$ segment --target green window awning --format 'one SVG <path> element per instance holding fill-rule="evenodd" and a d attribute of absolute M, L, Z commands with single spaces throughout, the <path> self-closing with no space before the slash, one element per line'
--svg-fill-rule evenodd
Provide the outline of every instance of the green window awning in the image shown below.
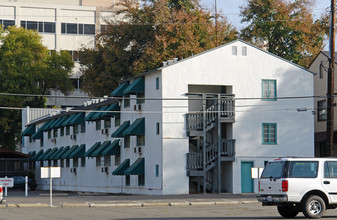
<path fill-rule="evenodd" d="M 79 158 L 84 157 L 85 151 L 85 144 L 83 144 L 81 145 L 72 152 L 69 156 L 69 158 Z"/>
<path fill-rule="evenodd" d="M 111 143 L 111 141 L 106 141 L 102 143 L 91 155 L 93 157 L 102 156 L 101 154 Z"/>
<path fill-rule="evenodd" d="M 143 158 L 138 158 L 129 168 L 124 171 L 124 174 L 127 175 L 144 175 L 145 169 L 144 170 L 145 164 L 145 159 Z"/>
<path fill-rule="evenodd" d="M 43 139 L 43 131 L 45 128 L 46 127 L 47 127 L 50 122 L 51 121 L 49 121 L 45 122 L 41 127 L 40 126 L 36 133 L 31 136 L 32 139 Z"/>
<path fill-rule="evenodd" d="M 130 164 L 130 159 L 125 159 L 122 164 L 119 165 L 112 173 L 112 175 L 124 175 L 125 170 L 127 170 L 129 168 Z"/>
<path fill-rule="evenodd" d="M 120 107 L 118 103 L 116 103 L 109 106 L 109 107 L 104 110 L 107 112 L 103 112 L 100 116 L 103 120 L 104 119 L 112 117 L 115 117 L 120 115 Z"/>
<path fill-rule="evenodd" d="M 41 155 L 37 158 L 35 159 L 38 161 L 42 161 L 45 156 L 51 151 L 51 148 L 48 149 Z"/>
<path fill-rule="evenodd" d="M 145 118 L 138 118 L 123 132 L 123 136 L 140 135 L 145 135 Z"/>
<path fill-rule="evenodd" d="M 41 150 L 33 156 L 31 158 L 32 161 L 38 160 L 36 159 L 42 155 L 44 151 L 42 150 Z"/>
<path fill-rule="evenodd" d="M 100 142 L 96 142 L 84 155 L 84 157 L 93 157 L 91 156 L 92 154 L 101 144 Z"/>
<path fill-rule="evenodd" d="M 54 129 L 55 129 L 57 125 L 58 125 L 60 121 L 62 121 L 63 118 L 61 117 L 56 119 L 55 119 L 51 125 L 49 126 L 49 130 Z"/>
<path fill-rule="evenodd" d="M 51 157 L 57 150 L 57 148 L 53 148 L 50 152 L 49 150 L 49 153 L 45 155 L 44 156 L 41 160 L 49 160 L 50 159 L 50 155 Z"/>
<path fill-rule="evenodd" d="M 119 127 L 115 132 L 111 134 L 111 137 L 115 138 L 119 137 L 123 137 L 123 133 L 125 129 L 126 130 L 130 125 L 130 121 L 127 121 L 123 122 L 123 124 L 119 126 Z"/>
<path fill-rule="evenodd" d="M 93 116 L 98 112 L 95 112 L 99 110 L 99 108 L 96 108 L 90 112 L 85 118 L 85 121 L 91 121 Z"/>
<path fill-rule="evenodd" d="M 62 127 L 62 125 L 67 118 L 67 116 L 65 116 L 61 118 L 60 119 L 57 123 L 54 124 L 54 128 L 58 128 Z"/>
<path fill-rule="evenodd" d="M 86 121 L 84 121 L 85 117 L 85 113 L 83 112 L 75 114 L 69 122 L 69 125 L 73 125 L 82 124 Z"/>
<path fill-rule="evenodd" d="M 60 158 L 61 159 L 66 159 L 70 158 L 71 153 L 75 151 L 78 147 L 78 145 L 74 145 L 64 153 Z"/>
<path fill-rule="evenodd" d="M 56 119 L 51 119 L 53 120 L 47 121 L 49 122 L 47 126 L 43 129 L 43 131 L 47 131 L 52 129 L 53 124 L 55 123 Z"/>
<path fill-rule="evenodd" d="M 106 150 L 103 150 L 101 154 L 102 156 L 111 155 L 120 155 L 120 149 L 119 140 L 116 140 L 112 142 L 109 146 L 104 149 Z"/>
<path fill-rule="evenodd" d="M 110 96 L 115 97 L 122 97 L 124 93 L 124 90 L 129 86 L 129 82 L 127 82 L 120 84 L 110 95 Z"/>
<path fill-rule="evenodd" d="M 31 151 L 27 154 L 30 155 L 32 158 L 36 153 L 36 151 Z"/>
<path fill-rule="evenodd" d="M 35 132 L 36 125 L 35 127 L 35 125 L 31 125 L 27 127 L 21 134 L 21 136 L 32 136 Z"/>
<path fill-rule="evenodd" d="M 67 147 L 64 147 L 62 151 L 60 151 L 57 155 L 56 154 L 54 159 L 61 159 L 61 158 L 63 155 L 64 154 L 69 150 L 70 146 L 65 146 Z"/>
<path fill-rule="evenodd" d="M 73 115 L 69 115 L 66 120 L 64 120 L 63 124 L 62 122 L 62 127 L 67 126 L 68 126 L 70 125 L 70 121 L 77 115 L 75 114 L 71 114 Z"/>
<path fill-rule="evenodd" d="M 62 147 L 58 148 L 58 149 L 54 154 L 49 157 L 50 161 L 51 160 L 57 159 L 57 155 L 61 153 L 64 148 L 65 147 Z"/>
<path fill-rule="evenodd" d="M 133 80 L 129 86 L 124 90 L 123 95 L 134 94 L 144 93 L 144 86 L 145 88 L 144 78 L 138 78 L 134 80 Z"/>
<path fill-rule="evenodd" d="M 104 112 L 102 111 L 104 111 L 110 106 L 102 106 L 102 107 L 98 109 L 96 113 L 92 116 L 91 121 L 100 120 L 102 119 L 101 116 Z"/>

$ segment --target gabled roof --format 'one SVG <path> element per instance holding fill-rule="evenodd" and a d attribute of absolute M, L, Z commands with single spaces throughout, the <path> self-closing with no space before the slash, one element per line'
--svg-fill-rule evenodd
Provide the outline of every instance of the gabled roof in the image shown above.
<path fill-rule="evenodd" d="M 310 64 L 309 67 L 310 68 L 312 64 L 313 64 L 320 54 L 321 54 L 327 58 L 328 60 L 329 58 L 329 53 L 330 55 L 329 51 L 319 51 L 321 52 L 317 54 L 317 55 Z M 335 52 L 335 64 L 337 64 L 336 59 L 337 61 L 337 52 Z"/>
<path fill-rule="evenodd" d="M 163 69 L 168 68 L 172 66 L 186 61 L 194 58 L 211 52 L 224 47 L 228 46 L 237 42 L 240 42 L 270 55 L 274 57 L 284 61 L 295 66 L 312 74 L 314 75 L 317 74 L 301 66 L 283 58 L 278 56 L 274 54 L 264 50 L 258 47 L 240 39 L 238 39 L 227 43 L 211 49 L 197 54 L 181 60 L 179 60 L 175 63 L 165 66 L 160 67 L 141 74 L 134 77 L 132 77 L 122 81 L 121 83 L 133 80 L 138 78 L 143 77 L 150 74 Z"/>
<path fill-rule="evenodd" d="M 28 158 L 32 157 L 30 155 L 15 151 L 10 150 L 2 147 L 0 147 L 0 158 Z"/>

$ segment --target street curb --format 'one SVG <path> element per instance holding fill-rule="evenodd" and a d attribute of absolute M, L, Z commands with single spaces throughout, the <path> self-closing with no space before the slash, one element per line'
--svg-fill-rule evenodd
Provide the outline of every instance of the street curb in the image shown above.
<path fill-rule="evenodd" d="M 238 203 L 245 204 L 256 204 L 260 202 L 256 201 L 241 201 Z"/>
<path fill-rule="evenodd" d="M 196 206 L 198 205 L 201 206 L 199 205 L 203 206 L 202 205 L 206 206 L 215 205 L 216 203 L 212 201 L 207 202 L 207 201 L 203 202 L 190 202 L 191 207 L 192 206 Z"/>
<path fill-rule="evenodd" d="M 116 207 L 142 207 L 143 204 L 141 203 L 118 203 L 117 202 Z"/>
<path fill-rule="evenodd" d="M 95 207 L 93 208 L 98 207 L 111 207 L 116 208 L 117 206 L 117 204 L 101 204 L 89 203 L 89 207 Z"/>
<path fill-rule="evenodd" d="M 17 207 L 22 208 L 20 207 L 25 208 L 37 208 L 41 207 L 42 208 L 49 207 L 49 205 L 47 204 L 38 203 L 34 204 L 16 204 Z"/>
<path fill-rule="evenodd" d="M 191 203 L 187 201 L 185 202 L 173 202 L 169 203 L 171 207 L 172 206 L 190 206 Z"/>
<path fill-rule="evenodd" d="M 143 207 L 147 207 L 162 206 L 170 206 L 170 203 L 158 202 L 159 203 L 153 202 L 145 202 L 147 203 L 143 203 Z"/>
<path fill-rule="evenodd" d="M 240 204 L 239 201 L 217 201 L 216 200 L 215 205 L 236 205 Z"/>
<path fill-rule="evenodd" d="M 61 207 L 63 208 L 70 207 L 90 207 L 88 203 L 61 203 Z"/>

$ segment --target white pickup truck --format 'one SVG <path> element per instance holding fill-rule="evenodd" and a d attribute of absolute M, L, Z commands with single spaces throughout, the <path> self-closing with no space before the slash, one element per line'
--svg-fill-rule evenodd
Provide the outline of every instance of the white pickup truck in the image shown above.
<path fill-rule="evenodd" d="M 277 209 L 280 215 L 286 218 L 294 218 L 300 211 L 308 218 L 318 218 L 322 217 L 326 209 L 333 209 L 337 207 L 337 158 L 297 158 L 281 158 L 272 160 L 267 163 L 261 175 L 259 182 L 259 194 L 256 199 L 262 203 L 262 205 L 272 205 L 277 206 Z"/>

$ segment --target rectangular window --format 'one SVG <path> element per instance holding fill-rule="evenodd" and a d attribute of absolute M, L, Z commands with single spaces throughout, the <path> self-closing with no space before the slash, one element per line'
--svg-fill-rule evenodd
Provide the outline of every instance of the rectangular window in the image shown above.
<path fill-rule="evenodd" d="M 101 165 L 101 157 L 99 156 L 97 157 L 96 158 L 96 167 L 100 167 Z"/>
<path fill-rule="evenodd" d="M 145 144 L 145 135 L 137 135 L 137 146 L 144 146 Z"/>
<path fill-rule="evenodd" d="M 318 162 L 316 161 L 291 161 L 289 165 L 289 178 L 315 178 L 317 177 L 318 169 Z"/>
<path fill-rule="evenodd" d="M 232 46 L 232 55 L 237 55 L 237 46 Z"/>
<path fill-rule="evenodd" d="M 73 167 L 78 167 L 78 158 L 73 158 Z"/>
<path fill-rule="evenodd" d="M 86 24 L 68 23 L 61 23 L 61 33 L 66 34 L 70 34 L 91 35 L 95 35 L 95 24 Z"/>
<path fill-rule="evenodd" d="M 115 155 L 115 166 L 118 166 L 120 163 L 120 157 L 121 159 L 120 154 L 117 155 Z"/>
<path fill-rule="evenodd" d="M 262 96 L 263 100 L 274 101 L 275 101 L 277 96 L 276 87 L 276 80 L 262 80 Z"/>
<path fill-rule="evenodd" d="M 66 160 L 66 167 L 70 167 L 70 159 L 68 157 Z"/>
<path fill-rule="evenodd" d="M 71 34 L 77 34 L 78 32 L 78 25 L 74 23 L 66 23 L 66 33 Z"/>
<path fill-rule="evenodd" d="M 31 30 L 38 30 L 38 22 L 34 21 L 27 21 L 26 25 L 26 29 Z"/>
<path fill-rule="evenodd" d="M 56 32 L 55 23 L 53 22 L 44 22 L 44 33 L 54 33 Z"/>
<path fill-rule="evenodd" d="M 111 166 L 111 156 L 104 156 L 104 166 Z"/>
<path fill-rule="evenodd" d="M 156 80 L 156 90 L 159 90 L 159 77 L 157 77 Z"/>
<path fill-rule="evenodd" d="M 126 175 L 125 178 L 125 184 L 126 186 L 130 186 L 130 175 Z"/>
<path fill-rule="evenodd" d="M 124 148 L 129 148 L 130 146 L 130 136 L 125 136 L 124 139 Z"/>
<path fill-rule="evenodd" d="M 70 126 L 66 126 L 66 135 L 70 135 Z"/>
<path fill-rule="evenodd" d="M 62 159 L 60 160 L 61 164 L 62 169 L 64 166 L 64 160 Z"/>
<path fill-rule="evenodd" d="M 84 25 L 83 24 L 79 24 L 79 34 L 83 34 L 83 27 Z"/>
<path fill-rule="evenodd" d="M 44 143 L 43 139 L 40 139 L 40 147 L 43 147 Z"/>
<path fill-rule="evenodd" d="M 275 123 L 264 123 L 262 124 L 263 130 L 263 144 L 277 144 L 277 124 Z"/>
<path fill-rule="evenodd" d="M 54 160 L 53 162 L 53 166 L 56 167 L 58 166 L 58 160 Z"/>
<path fill-rule="evenodd" d="M 95 35 L 95 25 L 93 24 L 84 24 L 84 34 L 87 35 Z"/>
<path fill-rule="evenodd" d="M 58 129 L 54 128 L 56 129 L 53 129 L 53 136 L 54 138 L 58 137 Z"/>
<path fill-rule="evenodd" d="M 78 125 L 74 125 L 73 128 L 73 134 L 78 134 Z"/>
<path fill-rule="evenodd" d="M 326 161 L 324 164 L 324 178 L 337 178 L 337 162 L 335 161 Z"/>
<path fill-rule="evenodd" d="M 61 127 L 60 130 L 60 136 L 64 136 L 64 127 Z"/>
<path fill-rule="evenodd" d="M 101 130 L 101 120 L 99 120 L 94 122 L 96 122 L 96 130 Z"/>
<path fill-rule="evenodd" d="M 81 159 L 81 167 L 85 167 L 86 165 L 86 159 L 87 158 L 83 157 Z"/>
<path fill-rule="evenodd" d="M 144 186 L 145 184 L 145 175 L 138 175 L 138 186 Z"/>
<path fill-rule="evenodd" d="M 81 133 L 85 133 L 86 129 L 85 123 L 83 123 L 80 125 L 81 129 Z"/>
<path fill-rule="evenodd" d="M 247 56 L 247 48 L 248 47 L 244 46 L 242 48 L 242 56 Z"/>
<path fill-rule="evenodd" d="M 155 169 L 155 176 L 158 177 L 159 177 L 159 166 L 160 165 L 156 164 Z"/>
<path fill-rule="evenodd" d="M 3 29 L 6 29 L 10 26 L 14 26 L 15 25 L 15 21 L 13 20 L 0 20 L 0 24 L 5 28 Z"/>
<path fill-rule="evenodd" d="M 52 161 L 50 160 L 48 160 L 48 167 L 51 167 Z"/>
<path fill-rule="evenodd" d="M 104 128 L 111 128 L 111 119 L 105 119 L 104 122 Z"/>
<path fill-rule="evenodd" d="M 115 119 L 115 127 L 120 126 L 120 117 L 116 116 Z"/>
<path fill-rule="evenodd" d="M 156 123 L 156 135 L 159 135 L 160 133 L 160 124 L 158 123 Z"/>
<path fill-rule="evenodd" d="M 131 97 L 128 96 L 124 97 L 124 108 L 130 107 L 130 98 Z"/>
<path fill-rule="evenodd" d="M 323 65 L 323 61 L 321 61 L 319 68 L 319 78 L 323 78 L 323 74 L 325 69 Z"/>
<path fill-rule="evenodd" d="M 318 101 L 317 104 L 317 113 L 318 111 L 317 118 L 318 116 L 317 120 L 320 121 L 326 121 L 327 117 L 326 106 L 326 100 L 321 100 L 323 101 Z"/>
<path fill-rule="evenodd" d="M 52 138 L 51 137 L 51 130 L 48 130 L 48 139 Z"/>
<path fill-rule="evenodd" d="M 137 94 L 137 104 L 141 104 L 145 103 L 145 95 L 143 94 Z"/>

